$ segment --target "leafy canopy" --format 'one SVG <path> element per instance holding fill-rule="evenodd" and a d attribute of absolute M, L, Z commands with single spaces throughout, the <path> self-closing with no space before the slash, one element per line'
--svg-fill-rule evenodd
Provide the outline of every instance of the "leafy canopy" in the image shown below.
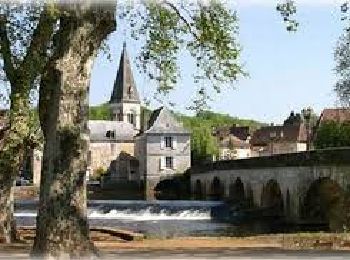
<path fill-rule="evenodd" d="M 335 147 L 341 147 L 350 146 L 350 124 L 348 123 L 339 123 L 332 121 L 328 122 L 326 122 L 321 125 L 317 131 L 316 136 L 316 138 L 314 144 L 316 148 L 321 149 Z"/>
<path fill-rule="evenodd" d="M 132 38 L 144 43 L 139 56 L 137 65 L 141 72 L 145 73 L 157 87 L 157 92 L 161 94 L 167 94 L 176 86 L 180 73 L 178 66 L 178 56 L 185 50 L 193 57 L 197 69 L 193 72 L 194 82 L 199 85 L 198 96 L 202 101 L 195 105 L 194 109 L 199 110 L 206 105 L 208 86 L 212 86 L 218 93 L 223 86 L 231 86 L 241 76 L 245 75 L 239 60 L 241 49 L 238 43 L 238 20 L 236 12 L 230 10 L 226 4 L 221 1 L 212 0 L 206 1 L 164 1 L 145 1 L 141 3 L 123 6 L 119 17 L 127 20 L 130 25 Z"/>

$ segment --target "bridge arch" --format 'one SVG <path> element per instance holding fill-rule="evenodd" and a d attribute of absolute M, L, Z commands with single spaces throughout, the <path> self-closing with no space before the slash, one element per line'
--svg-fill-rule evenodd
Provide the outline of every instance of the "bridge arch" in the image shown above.
<path fill-rule="evenodd" d="M 273 214 L 279 215 L 283 215 L 283 210 L 284 206 L 283 197 L 280 186 L 276 180 L 274 179 L 270 179 L 263 188 L 261 198 L 261 206 L 264 208 L 270 209 Z"/>
<path fill-rule="evenodd" d="M 245 192 L 244 185 L 240 177 L 237 177 L 236 180 L 229 185 L 229 196 L 230 200 L 234 203 L 240 203 L 244 201 L 245 199 Z"/>
<path fill-rule="evenodd" d="M 219 177 L 215 176 L 212 181 L 211 184 L 211 190 L 210 194 L 212 199 L 217 200 L 221 200 L 224 196 L 225 193 L 224 186 Z"/>
<path fill-rule="evenodd" d="M 304 220 L 311 224 L 323 224 L 328 225 L 331 231 L 343 231 L 343 226 L 346 222 L 346 209 L 345 204 L 346 202 L 345 193 L 342 187 L 335 181 L 328 177 L 320 177 L 320 178 L 312 182 L 309 187 L 304 198 L 303 203 L 301 210 L 301 215 Z"/>

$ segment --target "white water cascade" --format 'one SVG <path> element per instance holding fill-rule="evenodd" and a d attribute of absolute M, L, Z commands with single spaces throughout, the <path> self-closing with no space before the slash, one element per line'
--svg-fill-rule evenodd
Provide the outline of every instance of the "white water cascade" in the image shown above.
<path fill-rule="evenodd" d="M 164 220 L 210 220 L 210 211 L 193 210 L 189 209 L 175 212 L 170 212 L 163 209 L 158 212 L 152 212 L 152 208 L 148 207 L 147 209 L 137 211 L 123 210 L 117 210 L 113 209 L 107 213 L 102 213 L 98 211 L 91 211 L 88 217 L 91 219 L 121 219 L 137 221 L 141 221 Z"/>

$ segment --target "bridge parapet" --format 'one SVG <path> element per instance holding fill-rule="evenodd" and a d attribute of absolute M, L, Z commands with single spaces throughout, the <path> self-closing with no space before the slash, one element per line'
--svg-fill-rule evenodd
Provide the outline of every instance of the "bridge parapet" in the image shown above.
<path fill-rule="evenodd" d="M 331 165 L 350 165 L 350 147 L 343 147 L 345 148 L 314 150 L 308 151 L 295 153 L 281 154 L 269 156 L 253 157 L 245 159 L 231 160 L 225 160 L 199 165 L 192 167 L 191 172 L 196 174 L 199 173 L 214 170 L 252 169 L 257 168 L 282 167 L 290 167 L 307 166 L 324 165 L 322 166 Z"/>
<path fill-rule="evenodd" d="M 200 189 L 201 196 L 211 199 L 220 199 L 235 196 L 233 187 L 238 179 L 243 185 L 243 192 L 245 197 L 252 197 L 253 203 L 257 206 L 265 206 L 276 202 L 278 198 L 285 214 L 292 219 L 298 219 L 301 215 L 302 207 L 305 203 L 306 196 L 312 184 L 321 179 L 328 179 L 339 185 L 343 191 L 350 192 L 350 147 L 345 148 L 316 150 L 298 153 L 276 155 L 270 156 L 228 161 L 220 161 L 191 168 L 191 181 L 193 193 L 197 193 Z"/>

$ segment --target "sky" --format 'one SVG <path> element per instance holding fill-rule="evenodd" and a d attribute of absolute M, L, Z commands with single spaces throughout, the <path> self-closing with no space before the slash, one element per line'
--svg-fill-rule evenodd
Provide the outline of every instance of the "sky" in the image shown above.
<path fill-rule="evenodd" d="M 336 79 L 334 69 L 333 51 L 338 38 L 342 33 L 344 25 L 340 20 L 341 14 L 338 0 L 299 0 L 297 19 L 301 26 L 296 33 L 290 33 L 286 31 L 280 16 L 275 10 L 275 1 L 261 0 L 236 0 L 231 6 L 236 9 L 239 17 L 240 32 L 239 41 L 243 49 L 241 58 L 245 70 L 249 73 L 248 77 L 241 79 L 230 88 L 219 94 L 212 93 L 213 100 L 210 104 L 213 111 L 243 118 L 252 119 L 267 123 L 282 123 L 292 110 L 297 112 L 306 107 L 310 106 L 319 114 L 324 108 L 337 106 L 337 99 L 333 90 Z M 90 100 L 93 105 L 100 104 L 109 100 L 116 75 L 123 42 L 126 41 L 137 87 L 142 98 L 152 97 L 156 86 L 149 81 L 146 76 L 138 72 L 135 64 L 140 44 L 130 39 L 123 24 L 119 24 L 117 31 L 110 35 L 108 42 L 112 58 L 110 62 L 101 52 L 94 63 L 90 88 Z M 195 90 L 199 88 L 193 82 L 192 74 L 194 70 L 193 63 L 187 55 L 181 55 L 179 61 L 182 77 L 175 89 L 168 97 L 176 104 L 175 111 L 190 114 L 186 109 L 194 96 Z M 152 99 L 151 107 L 155 108 L 161 104 Z"/>

